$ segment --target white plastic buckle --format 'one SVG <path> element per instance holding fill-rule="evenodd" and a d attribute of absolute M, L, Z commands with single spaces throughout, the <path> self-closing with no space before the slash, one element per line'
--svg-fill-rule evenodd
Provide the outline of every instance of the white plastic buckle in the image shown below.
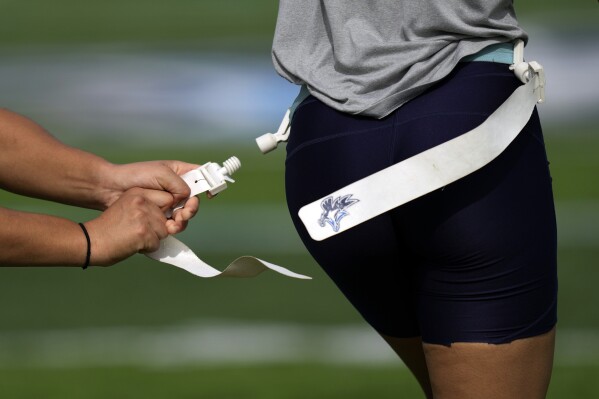
<path fill-rule="evenodd" d="M 290 110 L 287 110 L 283 119 L 276 133 L 267 133 L 255 139 L 259 148 L 263 154 L 265 154 L 277 148 L 279 142 L 287 142 L 290 132 Z"/>
<path fill-rule="evenodd" d="M 204 164 L 198 168 L 184 174 L 181 177 L 190 188 L 191 192 L 190 197 L 200 194 L 207 191 L 213 196 L 227 188 L 227 182 L 236 182 L 229 176 L 241 168 L 241 162 L 237 157 L 233 156 L 223 162 L 223 167 L 217 163 L 211 162 Z M 187 200 L 185 200 L 172 209 L 166 212 L 166 217 L 171 217 L 173 212 L 178 209 L 182 208 Z"/>
<path fill-rule="evenodd" d="M 241 167 L 241 163 L 237 157 L 232 157 L 223 162 L 222 168 L 218 163 L 210 162 L 202 166 L 198 169 L 202 174 L 210 187 L 208 191 L 210 194 L 215 195 L 227 188 L 227 182 L 233 183 L 236 181 L 229 177 Z"/>
<path fill-rule="evenodd" d="M 513 63 L 510 68 L 521 82 L 527 84 L 531 79 L 535 79 L 534 90 L 538 96 L 538 103 L 543 103 L 545 100 L 545 76 L 543 66 L 536 61 L 524 62 L 524 42 L 521 40 L 516 40 L 514 44 L 514 50 Z"/>

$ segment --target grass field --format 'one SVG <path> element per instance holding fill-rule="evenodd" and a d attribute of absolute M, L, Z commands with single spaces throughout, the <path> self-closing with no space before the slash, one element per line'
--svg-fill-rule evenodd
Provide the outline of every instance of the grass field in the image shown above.
<path fill-rule="evenodd" d="M 225 0 L 221 1 L 193 0 L 174 0 L 167 2 L 140 0 L 57 0 L 50 2 L 43 0 L 1 0 L 0 5 L 0 45 L 74 44 L 103 43 L 142 43 L 147 46 L 195 46 L 210 47 L 227 45 L 240 49 L 246 48 L 253 40 L 268 46 L 275 26 L 277 2 L 270 0 Z M 596 2 L 589 0 L 570 0 L 567 4 L 557 0 L 531 0 L 516 3 L 517 14 L 524 19 L 537 21 L 542 25 L 564 28 L 571 24 L 595 24 L 598 12 Z"/>
<path fill-rule="evenodd" d="M 204 280 L 138 255 L 110 269 L 0 269 L 0 398 L 239 398 L 422 398 L 414 380 L 400 363 L 386 360 L 340 362 L 326 361 L 326 346 L 334 343 L 299 336 L 297 344 L 308 352 L 322 352 L 316 361 L 307 354 L 301 360 L 256 362 L 228 359 L 224 362 L 147 363 L 120 361 L 111 357 L 120 349 L 156 337 L 151 333 L 165 329 L 176 334 L 170 340 L 150 342 L 154 354 L 172 356 L 171 348 L 191 340 L 195 346 L 217 345 L 213 342 L 175 333 L 186 326 L 233 322 L 232 326 L 299 326 L 319 330 L 366 326 L 304 250 L 292 228 L 284 203 L 283 175 L 284 149 L 263 157 L 251 143 L 232 148 L 200 145 L 170 146 L 163 143 L 145 143 L 141 149 L 117 137 L 78 138 L 58 137 L 117 163 L 170 158 L 193 162 L 220 161 L 232 155 L 240 156 L 243 166 L 231 188 L 211 201 L 203 200 L 200 214 L 181 238 L 210 263 L 221 269 L 238 255 L 251 254 L 314 277 L 313 281 L 295 281 L 267 273 L 253 280 Z M 134 44 L 139 47 L 185 49 L 226 48 L 267 54 L 276 16 L 276 2 L 268 0 L 174 0 L 170 2 L 143 0 L 0 0 L 0 49 L 31 51 L 41 46 L 72 46 L 76 49 L 91 44 Z M 596 126 L 582 127 L 547 126 L 547 144 L 552 171 L 560 232 L 560 301 L 557 357 L 549 398 L 599 398 L 599 312 L 594 304 L 599 303 L 599 184 L 599 137 Z M 515 3 L 521 17 L 564 30 L 574 28 L 571 22 L 596 30 L 597 2 L 590 0 L 557 1 L 533 0 Z M 97 213 L 20 197 L 0 191 L 0 204 L 6 207 L 60 215 L 78 221 L 91 219 Z M 91 345 L 100 359 L 85 359 Z"/>
<path fill-rule="evenodd" d="M 408 398 L 412 399 L 423 398 L 416 383 L 406 369 L 397 367 L 334 367 L 317 364 L 281 365 L 245 367 L 209 368 L 194 367 L 181 370 L 156 370 L 121 368 L 91 368 L 67 370 L 40 370 L 36 369 L 0 371 L 0 392 L 3 396 L 18 399 L 35 399 L 84 398 L 88 399 L 121 398 L 144 398 L 148 399 L 169 398 L 238 399 L 362 399 L 366 397 L 381 399 Z M 587 382 L 596 379 L 599 367 L 572 367 L 564 368 L 557 366 L 548 399 L 574 398 L 596 398 L 598 392 Z"/>
<path fill-rule="evenodd" d="M 24 370 L 0 371 L 0 391 L 15 399 L 41 398 L 54 399 L 69 397 L 94 399 L 110 397 L 117 398 L 148 398 L 261 399 L 332 399 L 336 398 L 361 399 L 365 397 L 388 398 L 419 398 L 423 397 L 408 371 L 403 368 L 393 367 L 328 367 L 317 364 L 283 365 L 247 367 L 209 368 L 190 368 L 183 370 L 146 370 L 122 368 L 101 368 L 66 370 Z M 598 392 L 587 382 L 596 378 L 599 367 L 558 367 L 554 371 L 553 381 L 547 399 L 574 398 L 595 398 Z"/>

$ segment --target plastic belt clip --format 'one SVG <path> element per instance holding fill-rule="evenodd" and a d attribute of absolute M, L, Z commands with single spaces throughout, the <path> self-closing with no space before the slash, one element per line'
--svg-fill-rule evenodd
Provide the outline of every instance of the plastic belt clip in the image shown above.
<path fill-rule="evenodd" d="M 227 182 L 233 183 L 235 182 L 230 176 L 237 171 L 241 167 L 241 163 L 237 157 L 233 156 L 223 162 L 222 168 L 218 163 L 210 162 L 204 164 L 198 168 L 184 174 L 182 178 L 192 191 L 190 196 L 195 196 L 204 192 L 208 192 L 213 196 L 227 188 Z M 165 213 L 167 217 L 171 217 L 174 211 L 182 208 L 187 200 L 185 200 L 173 208 Z"/>
<path fill-rule="evenodd" d="M 541 64 L 535 61 L 525 62 L 524 59 L 524 42 L 519 39 L 514 42 L 514 51 L 513 64 L 509 67 L 520 81 L 525 84 L 532 79 L 537 80 L 534 84 L 534 90 L 538 97 L 538 103 L 545 103 L 545 83 L 546 83 L 544 70 Z"/>
<path fill-rule="evenodd" d="M 264 155 L 271 151 L 277 148 L 279 142 L 285 142 L 288 140 L 290 132 L 290 110 L 288 109 L 285 114 L 283 119 L 276 133 L 267 133 L 255 139 L 259 148 Z"/>

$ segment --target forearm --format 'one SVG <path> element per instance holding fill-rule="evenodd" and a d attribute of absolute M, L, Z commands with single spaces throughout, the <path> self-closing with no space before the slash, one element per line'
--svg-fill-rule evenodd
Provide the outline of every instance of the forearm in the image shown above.
<path fill-rule="evenodd" d="M 2 249 L 0 253 L 0 266 L 83 266 L 86 258 L 87 242 L 80 226 L 74 222 L 65 219 L 47 215 L 28 213 L 0 208 L 0 243 Z"/>
<path fill-rule="evenodd" d="M 104 210 L 116 202 L 128 190 L 135 187 L 169 193 L 171 199 L 160 206 L 165 210 L 189 197 L 190 189 L 179 176 L 198 167 L 198 165 L 177 161 L 154 161 L 115 165 L 91 153 L 65 145 L 53 137 L 40 126 L 24 117 L 9 111 L 0 109 L 0 188 L 20 194 L 93 209 Z M 175 220 L 169 222 L 169 233 L 174 234 L 183 230 L 187 221 L 197 212 L 197 200 L 188 201 L 187 212 L 179 212 Z"/>
<path fill-rule="evenodd" d="M 0 109 L 0 187 L 19 194 L 102 210 L 106 201 L 102 196 L 102 177 L 110 174 L 111 164 L 98 156 L 66 145 L 57 140 L 37 124 L 26 118 L 6 110 Z"/>
<path fill-rule="evenodd" d="M 89 245 L 83 230 L 77 223 L 58 217 L 17 211 L 0 208 L 0 266 L 82 266 L 86 264 L 98 266 L 109 266 L 119 262 L 139 252 L 154 252 L 160 247 L 160 241 L 168 236 L 169 230 L 163 208 L 171 204 L 172 200 L 171 194 L 164 191 L 133 188 L 125 192 L 109 207 L 96 218 L 85 222 L 85 227 L 90 239 Z M 90 256 L 87 261 L 88 247 Z"/>

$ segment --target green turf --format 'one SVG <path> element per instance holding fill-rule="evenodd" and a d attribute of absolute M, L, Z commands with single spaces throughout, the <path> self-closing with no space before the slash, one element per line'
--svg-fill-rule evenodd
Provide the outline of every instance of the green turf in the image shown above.
<path fill-rule="evenodd" d="M 260 41 L 262 47 L 267 47 L 274 29 L 278 3 L 268 0 L 225 0 L 221 1 L 179 0 L 164 1 L 148 0 L 2 0 L 0 4 L 0 45 L 61 44 L 120 43 L 135 43 L 147 46 L 186 46 L 219 47 L 230 44 L 238 49 L 246 48 L 252 41 Z M 566 3 L 556 0 L 531 0 L 516 3 L 517 14 L 524 19 L 535 19 L 538 24 L 555 27 L 571 24 L 595 24 L 597 16 L 597 3 L 591 0 L 571 0 Z"/>
<path fill-rule="evenodd" d="M 556 366 L 553 371 L 551 384 L 549 390 L 548 399 L 558 399 L 581 398 L 589 399 L 599 397 L 599 381 L 596 379 L 599 374 L 599 364 L 581 365 Z"/>
<path fill-rule="evenodd" d="M 569 126 L 570 127 L 552 127 L 548 129 L 547 149 L 553 180 L 554 194 L 557 201 L 576 200 L 594 200 L 599 201 L 599 184 L 595 184 L 599 170 L 599 158 L 597 154 L 599 147 L 599 129 L 595 127 L 578 128 Z"/>
<path fill-rule="evenodd" d="M 238 41 L 254 40 L 267 41 L 274 31 L 276 7 L 271 0 L 233 0 L 219 1 L 173 0 L 167 2 L 147 0 L 57 0 L 50 2 L 43 0 L 0 1 L 1 10 L 0 17 L 0 43 L 13 45 L 32 44 L 74 44 L 132 42 L 152 46 L 168 43 L 175 45 L 179 42 L 192 47 L 196 41 L 209 46 L 211 41 L 219 41 L 234 38 Z"/>
<path fill-rule="evenodd" d="M 102 368 L 67 369 L 24 369 L 0 370 L 0 396 L 13 399 L 51 399 L 76 398 L 80 399 L 129 398 L 152 398 L 255 399 L 319 399 L 408 398 L 412 399 L 423 398 L 417 383 L 405 368 L 386 366 L 337 366 L 317 364 L 301 364 L 240 367 L 236 366 L 168 369 Z M 599 384 L 596 378 L 599 366 L 585 366 L 555 367 L 552 383 L 549 390 L 548 399 L 576 398 L 595 398 L 599 392 Z"/>
<path fill-rule="evenodd" d="M 280 321 L 298 323 L 331 324 L 361 322 L 355 312 L 308 257 L 279 256 L 262 256 L 271 261 L 280 263 L 316 277 L 313 281 L 292 280 L 266 273 L 251 281 L 234 279 L 208 280 L 197 278 L 179 269 L 152 261 L 142 256 L 110 269 L 93 268 L 89 270 L 11 269 L 0 270 L 0 315 L 0 331 L 109 326 L 150 326 L 206 319 L 229 319 L 252 322 Z M 208 255 L 204 259 L 218 265 L 234 259 Z"/>
<path fill-rule="evenodd" d="M 50 399 L 71 397 L 83 399 L 102 398 L 150 398 L 257 399 L 315 399 L 352 398 L 361 399 L 368 397 L 380 399 L 401 397 L 412 398 L 423 398 L 416 383 L 406 370 L 398 367 L 339 367 L 314 364 L 293 365 L 281 365 L 245 367 L 219 367 L 166 370 L 145 370 L 121 368 L 102 369 L 32 370 L 18 370 L 0 371 L 0 394 L 13 399 L 38 398 Z"/>

